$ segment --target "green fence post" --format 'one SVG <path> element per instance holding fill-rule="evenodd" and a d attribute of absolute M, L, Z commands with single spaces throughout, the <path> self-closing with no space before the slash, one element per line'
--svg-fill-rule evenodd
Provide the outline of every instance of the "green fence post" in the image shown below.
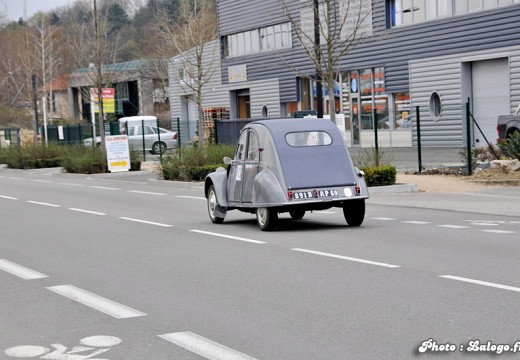
<path fill-rule="evenodd" d="M 140 122 L 142 122 L 141 126 L 142 138 L 142 142 L 143 158 L 143 162 L 146 161 L 146 156 L 145 151 L 146 153 L 145 146 L 145 142 L 144 125 L 144 119 Z"/>
<path fill-rule="evenodd" d="M 472 176 L 472 159 L 471 138 L 471 123 L 470 110 L 470 106 L 469 97 L 468 100 L 466 104 L 466 124 L 467 148 L 466 150 L 467 154 L 467 162 L 468 176 Z"/>
<path fill-rule="evenodd" d="M 420 120 L 420 110 L 419 106 L 416 106 L 416 119 L 417 137 L 418 157 L 419 174 L 420 173 L 422 172 L 422 158 L 421 139 Z"/>
<path fill-rule="evenodd" d="M 160 159 L 160 163 L 162 166 L 163 159 L 162 155 L 163 149 L 161 142 L 160 131 L 159 123 L 159 119 L 156 119 L 156 125 L 158 133 L 158 141 L 160 146 L 159 155 Z"/>

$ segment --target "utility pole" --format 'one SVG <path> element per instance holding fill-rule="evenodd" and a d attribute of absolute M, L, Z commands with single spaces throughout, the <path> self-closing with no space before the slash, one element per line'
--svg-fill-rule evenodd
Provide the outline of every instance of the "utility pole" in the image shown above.
<path fill-rule="evenodd" d="M 320 23 L 319 4 L 319 0 L 313 0 L 314 26 L 314 45 L 316 61 L 315 73 L 316 87 L 317 114 L 317 118 L 323 118 L 323 97 L 322 76 L 321 61 L 320 38 Z"/>
<path fill-rule="evenodd" d="M 103 92 L 102 69 L 102 62 L 100 42 L 99 31 L 98 16 L 97 5 L 97 1 L 93 0 L 94 4 L 94 19 L 95 37 L 96 59 L 96 83 L 98 96 L 99 108 L 99 132 L 100 134 L 102 147 L 105 148 L 104 116 L 103 107 Z"/>

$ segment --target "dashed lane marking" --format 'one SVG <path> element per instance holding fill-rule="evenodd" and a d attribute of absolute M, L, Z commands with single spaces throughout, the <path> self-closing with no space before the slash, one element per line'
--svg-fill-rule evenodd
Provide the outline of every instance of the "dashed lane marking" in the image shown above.
<path fill-rule="evenodd" d="M 176 196 L 176 197 L 181 198 L 191 199 L 202 200 L 206 200 L 206 198 L 204 197 L 188 196 L 178 195 L 180 196 Z"/>
<path fill-rule="evenodd" d="M 31 202 L 30 200 L 26 202 L 29 203 L 39 205 L 51 207 L 56 207 L 54 208 L 61 207 L 60 205 L 49 203 L 44 202 L 32 201 Z"/>
<path fill-rule="evenodd" d="M 34 179 L 30 181 L 36 182 L 43 183 L 52 183 L 52 181 L 38 179 Z"/>
<path fill-rule="evenodd" d="M 226 238 L 230 239 L 235 240 L 252 243 L 257 244 L 265 244 L 266 242 L 250 239 L 239 237 L 228 235 L 218 233 L 210 232 L 199 230 L 189 230 L 192 232 L 208 235 L 213 236 Z"/>
<path fill-rule="evenodd" d="M 89 186 L 90 188 L 104 190 L 117 191 L 122 189 L 119 188 L 108 187 L 100 186 Z"/>
<path fill-rule="evenodd" d="M 71 285 L 60 285 L 58 286 L 47 287 L 47 289 L 72 300 L 97 310 L 118 319 L 130 318 L 148 315 L 144 313 L 108 299 Z"/>
<path fill-rule="evenodd" d="M 402 221 L 403 223 L 412 224 L 422 225 L 425 224 L 431 224 L 431 222 L 419 221 Z"/>
<path fill-rule="evenodd" d="M 394 218 L 382 217 L 377 217 L 373 218 L 370 219 L 374 220 L 387 221 L 394 221 L 398 220 Z"/>
<path fill-rule="evenodd" d="M 134 190 L 130 190 L 127 192 L 132 193 L 134 193 L 148 195 L 162 196 L 166 196 L 168 194 L 163 193 L 151 192 L 142 191 Z"/>
<path fill-rule="evenodd" d="M 60 185 L 69 186 L 80 187 L 84 187 L 87 186 L 83 184 L 67 183 L 60 183 Z"/>
<path fill-rule="evenodd" d="M 488 282 L 472 279 L 461 277 L 449 275 L 441 275 L 440 278 L 450 279 L 453 280 L 470 283 L 484 286 L 496 288 L 506 290 L 517 292 L 520 292 L 520 288 L 506 285 Z"/>
<path fill-rule="evenodd" d="M 480 231 L 489 233 L 504 234 L 513 234 L 517 233 L 515 231 L 501 230 L 491 229 L 487 229 L 489 230 L 480 230 Z"/>
<path fill-rule="evenodd" d="M 49 277 L 46 275 L 18 264 L 9 261 L 5 259 L 0 259 L 0 269 L 7 272 L 19 277 L 25 280 L 31 280 Z"/>
<path fill-rule="evenodd" d="M 165 227 L 173 227 L 173 225 L 166 224 L 155 222 L 148 221 L 144 220 L 131 218 L 125 217 L 119 217 L 119 219 L 129 221 L 141 223 L 151 225 Z"/>
<path fill-rule="evenodd" d="M 69 208 L 69 210 L 70 210 L 83 213 L 95 215 L 103 216 L 107 215 L 105 213 L 97 212 L 83 209 L 75 208 Z"/>
<path fill-rule="evenodd" d="M 458 225 L 452 225 L 446 224 L 444 225 L 435 225 L 438 227 L 454 229 L 465 229 L 469 228 L 468 226 Z"/>
<path fill-rule="evenodd" d="M 183 348 L 191 352 L 210 360 L 256 360 L 256 359 L 248 355 L 242 353 L 196 334 L 188 331 L 189 332 L 181 332 L 159 335 L 159 337 Z"/>
<path fill-rule="evenodd" d="M 321 252 L 312 250 L 298 248 L 294 248 L 290 250 L 301 252 L 317 255 L 340 259 L 355 262 L 378 266 L 390 268 L 399 268 L 400 266 L 385 263 L 362 259 L 350 257 L 334 254 Z"/>
<path fill-rule="evenodd" d="M 20 200 L 17 198 L 8 196 L 0 195 L 0 198 L 11 200 Z"/>

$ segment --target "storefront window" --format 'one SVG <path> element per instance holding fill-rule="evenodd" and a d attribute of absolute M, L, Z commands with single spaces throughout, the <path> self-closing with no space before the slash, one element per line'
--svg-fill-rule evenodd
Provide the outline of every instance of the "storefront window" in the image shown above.
<path fill-rule="evenodd" d="M 361 130 L 369 129 L 373 129 L 372 108 L 373 110 L 372 73 L 372 69 L 364 69 L 359 72 L 360 76 L 360 82 L 361 104 Z"/>
<path fill-rule="evenodd" d="M 404 129 L 411 128 L 411 120 L 410 116 L 411 112 L 410 97 L 409 93 L 398 93 L 394 95 L 395 121 L 394 129 Z"/>
<path fill-rule="evenodd" d="M 389 123 L 390 123 L 388 108 L 388 98 L 385 91 L 384 67 L 379 67 L 374 69 L 374 80 L 373 89 L 374 95 L 375 111 L 378 127 L 378 129 L 390 129 Z"/>

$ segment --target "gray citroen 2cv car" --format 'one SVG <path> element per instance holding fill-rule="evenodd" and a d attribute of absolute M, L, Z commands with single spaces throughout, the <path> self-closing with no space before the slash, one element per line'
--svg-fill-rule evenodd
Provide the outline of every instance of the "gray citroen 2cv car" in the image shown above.
<path fill-rule="evenodd" d="M 298 119 L 290 118 L 253 121 L 246 125 L 241 132 L 234 158 L 224 158 L 224 162 L 228 165 L 227 169 L 220 167 L 205 178 L 205 193 L 210 220 L 214 223 L 223 223 L 227 211 L 236 209 L 244 212 L 255 213 L 258 225 L 263 230 L 272 230 L 276 225 L 279 213 L 289 213 L 293 219 L 302 219 L 307 211 L 324 210 L 334 207 L 342 208 L 345 219 L 349 226 L 358 226 L 362 224 L 365 214 L 365 201 L 369 196 L 363 172 L 355 167 L 345 145 L 341 132 L 329 119 Z"/>

